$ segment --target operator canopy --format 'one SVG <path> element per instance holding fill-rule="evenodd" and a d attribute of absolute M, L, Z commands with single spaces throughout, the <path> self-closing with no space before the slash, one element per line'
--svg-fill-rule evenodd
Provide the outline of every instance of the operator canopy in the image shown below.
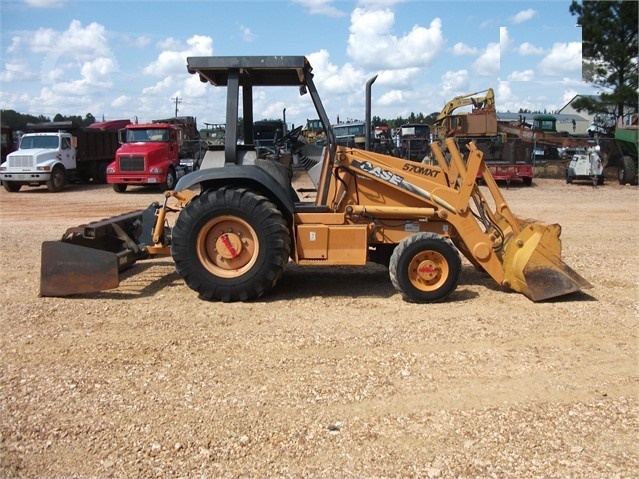
<path fill-rule="evenodd" d="M 301 86 L 305 84 L 305 76 L 311 74 L 312 68 L 306 56 L 249 56 L 235 57 L 231 56 L 213 57 L 187 57 L 187 71 L 192 74 L 198 73 L 202 82 L 208 82 L 216 86 L 227 86 L 230 72 L 239 70 L 239 85 L 266 86 Z"/>

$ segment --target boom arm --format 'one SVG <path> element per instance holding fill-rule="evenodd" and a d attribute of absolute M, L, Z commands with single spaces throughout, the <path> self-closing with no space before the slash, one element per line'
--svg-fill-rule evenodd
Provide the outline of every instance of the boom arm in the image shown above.
<path fill-rule="evenodd" d="M 494 91 L 490 88 L 486 90 L 455 97 L 446 104 L 436 119 L 434 123 L 437 124 L 444 120 L 447 116 L 451 115 L 454 110 L 464 106 L 472 105 L 476 108 L 485 109 L 494 109 L 495 107 Z M 483 92 L 487 93 L 483 96 L 473 96 Z"/>

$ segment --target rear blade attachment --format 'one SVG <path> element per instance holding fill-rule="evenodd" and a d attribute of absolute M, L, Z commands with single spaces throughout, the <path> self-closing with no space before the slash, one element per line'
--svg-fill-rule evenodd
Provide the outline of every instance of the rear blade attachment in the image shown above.
<path fill-rule="evenodd" d="M 561 228 L 558 224 L 548 225 L 532 222 L 525 225 L 519 234 L 509 239 L 504 251 L 503 262 L 505 274 L 505 284 L 514 290 L 522 293 L 534 301 L 542 301 L 586 289 L 593 288 L 591 284 L 561 260 Z"/>
<path fill-rule="evenodd" d="M 57 297 L 96 292 L 117 288 L 119 284 L 119 273 L 132 265 L 137 261 L 149 257 L 146 246 L 140 239 L 149 239 L 155 220 L 155 212 L 159 205 L 155 203 L 145 210 L 139 210 L 68 229 L 60 241 L 46 241 L 42 243 L 41 262 L 40 295 Z"/>

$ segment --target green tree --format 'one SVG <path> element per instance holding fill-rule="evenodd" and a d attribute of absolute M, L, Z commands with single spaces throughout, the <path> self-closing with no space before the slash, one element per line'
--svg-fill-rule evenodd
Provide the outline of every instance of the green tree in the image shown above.
<path fill-rule="evenodd" d="M 578 111 L 586 110 L 591 114 L 608 112 L 613 107 L 617 117 L 629 112 L 638 112 L 638 80 L 639 74 L 637 60 L 639 56 L 638 33 L 638 2 L 634 0 L 624 0 L 618 1 L 585 0 L 581 3 L 573 0 L 568 11 L 578 17 L 577 22 L 582 29 L 583 76 L 586 81 L 610 91 L 600 95 L 599 101 L 584 97 L 575 101 L 574 106 Z"/>

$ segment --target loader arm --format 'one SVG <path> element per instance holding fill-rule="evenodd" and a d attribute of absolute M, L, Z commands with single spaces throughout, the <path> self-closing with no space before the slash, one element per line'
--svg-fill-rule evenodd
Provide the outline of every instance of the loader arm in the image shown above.
<path fill-rule="evenodd" d="M 449 139 L 446 144 L 451 160 L 447 163 L 438 144 L 432 145 L 439 166 L 430 166 L 357 149 L 338 148 L 333 176 L 340 179 L 332 183 L 329 206 L 333 212 L 344 212 L 353 221 L 362 221 L 362 214 L 372 221 L 371 244 L 398 243 L 409 234 L 376 225 L 375 221 L 386 218 L 401 218 L 406 222 L 423 222 L 426 230 L 449 238 L 471 263 L 487 272 L 498 284 L 524 294 L 534 301 L 543 300 L 592 286 L 561 261 L 560 228 L 556 225 L 548 226 L 535 221 L 523 221 L 513 214 L 499 188 L 483 161 L 482 153 L 472 142 L 468 146 L 470 151 L 465 161 L 453 140 Z M 487 187 L 487 195 L 483 193 L 475 181 L 479 172 Z"/>

